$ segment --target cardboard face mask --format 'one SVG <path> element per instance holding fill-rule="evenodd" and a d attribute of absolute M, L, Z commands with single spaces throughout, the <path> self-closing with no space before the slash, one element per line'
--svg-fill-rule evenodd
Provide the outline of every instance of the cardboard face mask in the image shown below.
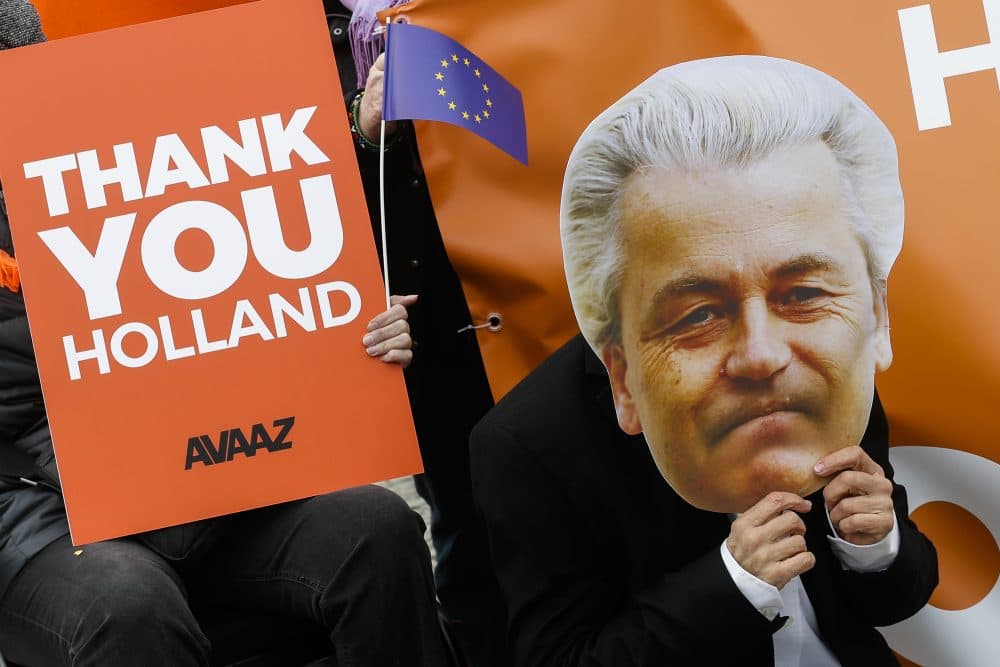
<path fill-rule="evenodd" d="M 884 282 L 902 243 L 903 211 L 895 145 L 886 127 L 851 91 L 829 76 L 798 63 L 759 56 L 733 56 L 683 63 L 659 71 L 601 114 L 587 127 L 571 154 L 563 183 L 561 230 L 567 281 L 580 328 L 607 365 L 620 424 L 629 434 L 643 433 L 663 477 L 690 504 L 716 512 L 742 512 L 773 490 L 808 495 L 825 484 L 812 468 L 823 455 L 861 443 L 873 401 L 875 373 L 891 364 Z"/>

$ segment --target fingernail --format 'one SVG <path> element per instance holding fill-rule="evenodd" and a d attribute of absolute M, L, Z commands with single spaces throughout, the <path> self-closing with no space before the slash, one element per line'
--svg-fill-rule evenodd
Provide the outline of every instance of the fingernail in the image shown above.
<path fill-rule="evenodd" d="M 377 347 L 372 346 L 374 347 L 368 347 L 365 351 L 371 356 L 377 356 L 377 351 L 378 351 Z"/>
<path fill-rule="evenodd" d="M 376 328 L 376 324 L 374 320 L 370 322 L 369 322 L 367 326 L 367 330 L 370 331 L 374 330 Z"/>
<path fill-rule="evenodd" d="M 370 335 L 365 335 L 362 340 L 363 344 L 367 346 L 371 344 L 373 340 L 373 336 L 369 334 Z"/>
<path fill-rule="evenodd" d="M 822 462 L 819 462 L 814 465 L 814 470 L 817 474 L 821 474 L 825 471 L 826 467 Z"/>

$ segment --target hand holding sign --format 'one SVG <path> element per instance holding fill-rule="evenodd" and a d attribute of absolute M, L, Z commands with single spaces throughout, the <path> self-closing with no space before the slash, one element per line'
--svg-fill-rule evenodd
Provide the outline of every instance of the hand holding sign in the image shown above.
<path fill-rule="evenodd" d="M 408 367 L 413 357 L 413 343 L 410 332 L 407 307 L 414 305 L 417 301 L 417 295 L 396 296 L 392 295 L 390 308 L 372 320 L 368 325 L 368 333 L 363 337 L 362 342 L 368 354 L 387 363 L 399 363 L 402 368 Z"/>

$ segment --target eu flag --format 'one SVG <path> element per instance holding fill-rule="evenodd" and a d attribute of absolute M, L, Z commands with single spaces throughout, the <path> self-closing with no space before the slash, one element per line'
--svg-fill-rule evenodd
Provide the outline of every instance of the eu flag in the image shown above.
<path fill-rule="evenodd" d="M 385 88 L 383 116 L 386 120 L 419 119 L 442 121 L 465 128 L 489 141 L 523 163 L 527 165 L 527 142 L 524 109 L 520 91 L 474 54 L 457 42 L 438 32 L 410 24 L 392 23 L 387 34 Z"/>

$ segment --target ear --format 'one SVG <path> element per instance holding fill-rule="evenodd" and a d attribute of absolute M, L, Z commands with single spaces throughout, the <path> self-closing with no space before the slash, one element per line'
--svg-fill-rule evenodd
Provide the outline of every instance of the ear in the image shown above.
<path fill-rule="evenodd" d="M 626 381 L 628 367 L 622 346 L 617 343 L 612 343 L 605 346 L 602 352 L 602 360 L 608 371 L 617 418 L 621 429 L 628 434 L 636 435 L 642 432 L 642 427 L 632 394 Z"/>
<path fill-rule="evenodd" d="M 876 327 L 874 334 L 874 349 L 876 370 L 880 372 L 887 370 L 891 365 L 893 358 L 887 309 L 887 300 L 885 288 L 874 291 L 874 311 Z"/>

